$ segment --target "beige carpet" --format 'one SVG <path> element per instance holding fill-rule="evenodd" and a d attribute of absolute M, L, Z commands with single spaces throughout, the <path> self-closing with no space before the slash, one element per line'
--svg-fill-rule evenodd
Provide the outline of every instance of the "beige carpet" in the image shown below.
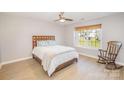
<path fill-rule="evenodd" d="M 78 63 L 75 63 L 55 73 L 52 77 L 48 77 L 47 73 L 45 73 L 42 67 L 38 62 L 33 59 L 27 60 L 20 62 L 15 63 L 6 65 L 4 65 L 0 71 L 0 79 L 3 80 L 102 80 L 106 79 L 109 80 L 114 79 L 118 80 L 120 79 L 124 79 L 124 68 L 117 70 L 106 70 L 104 64 L 100 64 L 96 62 L 96 59 L 94 59 L 84 56 L 80 56 L 79 61 Z"/>

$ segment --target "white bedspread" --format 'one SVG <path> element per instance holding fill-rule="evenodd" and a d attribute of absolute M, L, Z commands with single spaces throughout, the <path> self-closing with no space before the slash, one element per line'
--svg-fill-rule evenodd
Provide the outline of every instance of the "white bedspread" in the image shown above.
<path fill-rule="evenodd" d="M 74 58 L 78 58 L 78 54 L 74 48 L 68 47 L 57 45 L 56 46 L 52 46 L 40 47 L 36 47 L 34 48 L 32 53 L 38 57 L 42 60 L 43 70 L 44 68 L 45 72 L 46 70 L 49 76 L 55 71 L 56 67 L 60 65 L 60 64 L 64 64 L 63 63 L 68 61 Z"/>

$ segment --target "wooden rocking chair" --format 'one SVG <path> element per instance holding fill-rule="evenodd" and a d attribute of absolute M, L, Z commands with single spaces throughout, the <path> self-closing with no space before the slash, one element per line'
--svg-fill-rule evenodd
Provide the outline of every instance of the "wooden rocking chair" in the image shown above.
<path fill-rule="evenodd" d="M 118 41 L 109 41 L 108 43 L 107 50 L 105 50 L 99 49 L 99 53 L 101 53 L 97 56 L 99 57 L 98 62 L 99 63 L 106 64 L 106 68 L 112 70 L 121 68 L 123 66 L 120 66 L 116 65 L 115 61 L 120 49 L 122 45 L 122 43 Z"/>

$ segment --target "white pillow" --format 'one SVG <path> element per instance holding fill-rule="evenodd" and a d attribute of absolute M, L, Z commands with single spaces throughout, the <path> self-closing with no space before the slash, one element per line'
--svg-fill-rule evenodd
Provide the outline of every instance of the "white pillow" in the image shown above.
<path fill-rule="evenodd" d="M 54 40 L 50 40 L 48 41 L 50 46 L 52 46 L 56 45 L 56 41 Z"/>
<path fill-rule="evenodd" d="M 49 44 L 48 40 L 43 40 L 45 41 L 37 41 L 37 46 L 49 46 Z"/>

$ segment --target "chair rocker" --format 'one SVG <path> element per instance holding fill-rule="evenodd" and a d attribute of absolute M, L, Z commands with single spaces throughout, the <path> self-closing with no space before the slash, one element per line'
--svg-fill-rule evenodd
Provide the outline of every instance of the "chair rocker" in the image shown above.
<path fill-rule="evenodd" d="M 107 50 L 105 50 L 99 49 L 99 53 L 98 58 L 99 56 L 98 63 L 106 64 L 106 69 L 112 70 L 121 68 L 122 66 L 117 65 L 115 62 L 116 59 L 122 45 L 122 43 L 118 41 L 109 41 L 108 43 Z"/>

